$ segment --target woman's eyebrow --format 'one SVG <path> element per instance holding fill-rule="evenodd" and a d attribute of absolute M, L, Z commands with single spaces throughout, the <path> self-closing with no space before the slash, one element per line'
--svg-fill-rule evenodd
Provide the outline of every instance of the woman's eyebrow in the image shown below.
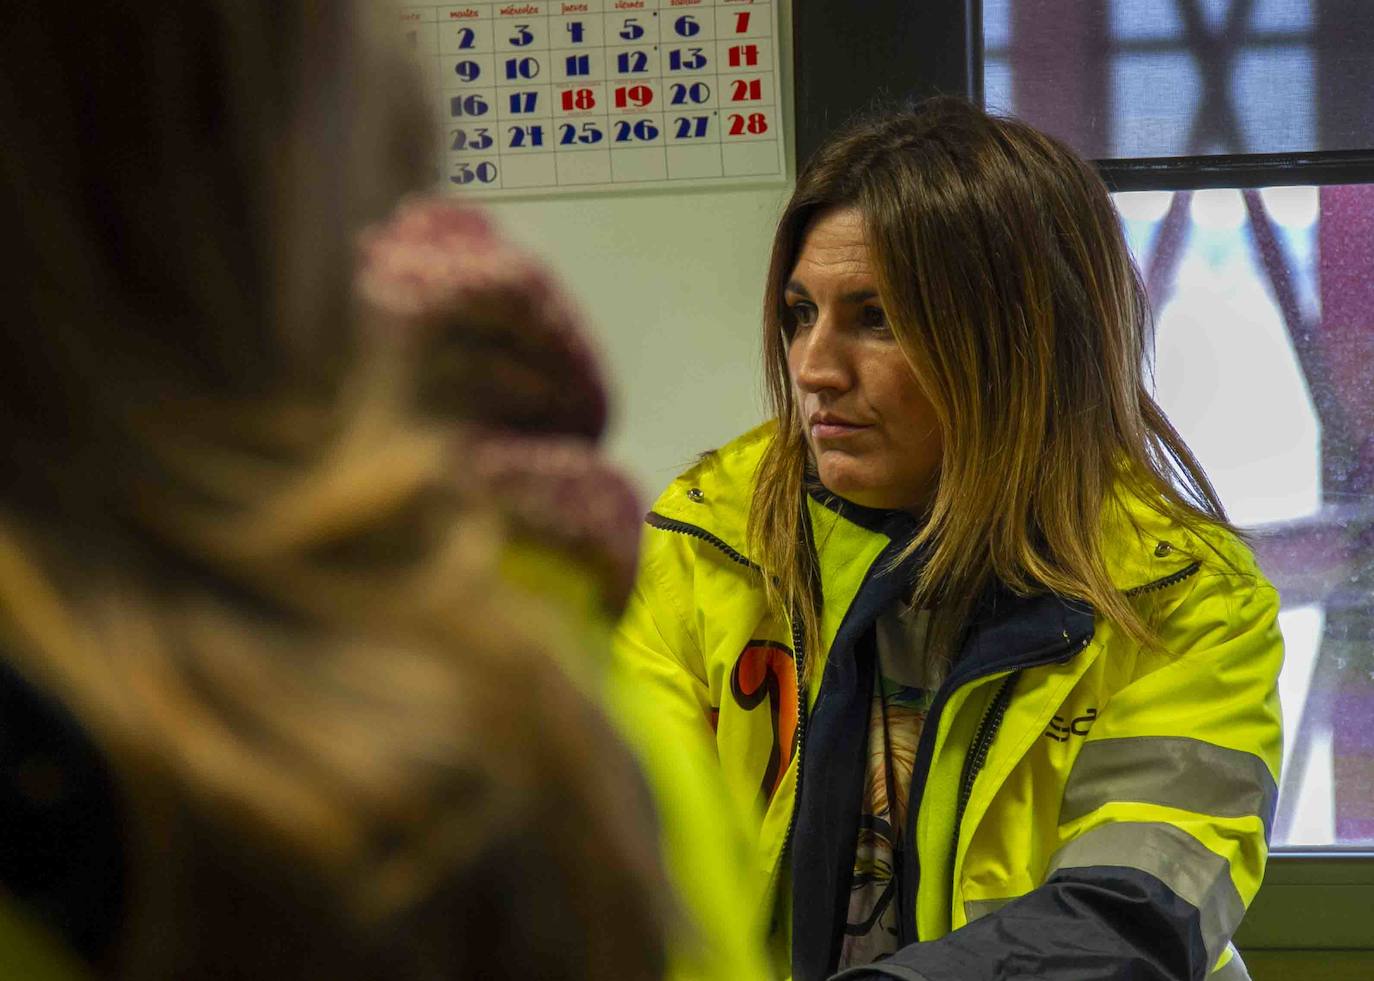
<path fill-rule="evenodd" d="M 858 289 L 841 294 L 838 299 L 841 303 L 850 304 L 862 303 L 879 298 L 879 292 L 873 289 Z M 801 282 L 796 280 L 790 280 L 784 287 L 784 294 L 794 294 L 807 299 L 811 299 L 811 294 Z"/>

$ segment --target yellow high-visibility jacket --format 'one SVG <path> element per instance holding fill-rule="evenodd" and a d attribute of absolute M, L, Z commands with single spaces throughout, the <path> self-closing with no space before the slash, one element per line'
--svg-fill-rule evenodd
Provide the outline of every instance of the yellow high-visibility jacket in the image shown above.
<path fill-rule="evenodd" d="M 897 956 L 844 976 L 949 981 L 1031 977 L 1059 981 L 1113 978 L 1248 978 L 1229 941 L 1262 879 L 1281 756 L 1281 726 L 1276 681 L 1282 658 L 1277 595 L 1243 544 L 1219 528 L 1197 536 L 1133 499 L 1104 511 L 1105 557 L 1113 580 L 1158 631 L 1160 650 L 1144 650 L 1109 620 L 1052 593 L 1020 598 L 1004 588 L 990 591 L 926 719 L 913 773 L 901 909 L 909 912 Z M 755 845 L 749 875 L 760 922 L 771 923 L 775 976 L 815 981 L 835 969 L 855 839 L 847 837 L 859 807 L 849 759 L 865 737 L 867 693 L 862 652 L 875 617 L 903 595 L 911 571 L 889 566 L 916 529 L 909 515 L 861 508 L 818 495 L 807 502 L 822 578 L 821 650 L 801 652 L 786 619 L 770 609 L 744 536 L 757 463 L 774 430 L 770 423 L 703 458 L 666 490 L 648 516 L 636 589 L 616 635 L 616 671 L 646 704 L 660 734 L 710 746 Z M 807 687 L 798 695 L 796 661 L 805 658 Z"/>

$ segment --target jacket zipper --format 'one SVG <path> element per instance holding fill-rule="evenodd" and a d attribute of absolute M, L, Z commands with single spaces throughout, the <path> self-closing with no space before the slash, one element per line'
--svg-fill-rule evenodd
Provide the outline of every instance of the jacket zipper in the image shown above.
<path fill-rule="evenodd" d="M 793 651 L 796 680 L 796 700 L 797 722 L 795 758 L 797 769 L 792 806 L 788 824 L 779 854 L 785 856 L 790 845 L 799 809 L 803 776 L 802 760 L 807 729 L 806 685 L 804 679 L 805 653 L 798 618 L 793 610 L 789 618 L 793 644 Z M 761 573 L 761 568 L 721 539 L 692 524 L 665 517 L 650 511 L 646 517 L 646 523 L 661 530 L 682 534 L 699 539 L 713 546 L 733 562 Z"/>
<path fill-rule="evenodd" d="M 795 612 L 789 617 L 794 646 L 794 658 L 796 678 L 797 724 L 795 757 L 796 761 L 796 776 L 791 811 L 780 854 L 786 857 L 794 831 L 801 798 L 803 774 L 802 760 L 807 724 L 806 685 L 803 672 L 805 659 L 803 639 Z"/>
<path fill-rule="evenodd" d="M 957 855 L 957 847 L 963 818 L 977 777 L 984 766 L 1011 700 L 1014 688 L 1022 669 L 1016 669 L 1003 680 L 979 723 L 962 771 L 954 825 L 952 855 Z M 1092 637 L 1087 637 L 1075 648 L 1060 657 L 1064 660 L 1070 659 L 1083 651 L 1091 642 Z"/>
<path fill-rule="evenodd" d="M 668 518 L 651 511 L 646 516 L 645 520 L 647 524 L 658 529 L 682 534 L 700 539 L 712 545 L 736 563 L 760 572 L 761 568 L 721 539 L 713 535 L 696 525 Z"/>
<path fill-rule="evenodd" d="M 1201 563 L 1196 561 L 1175 573 L 1171 574 L 1153 582 L 1129 589 L 1124 591 L 1123 596 L 1134 596 L 1167 588 L 1185 580 L 1198 572 L 1201 567 Z"/>
<path fill-rule="evenodd" d="M 1005 713 L 1009 705 L 1011 696 L 1019 671 L 1014 671 L 1004 679 L 984 713 L 976 730 L 970 750 L 965 760 L 961 776 L 954 826 L 954 843 L 957 848 L 960 827 L 971 793 L 974 781 L 985 764 L 992 742 L 1000 728 Z"/>
<path fill-rule="evenodd" d="M 1076 646 L 1043 648 L 1029 655 L 1003 682 L 980 722 L 962 772 L 951 855 L 951 876 L 957 853 L 957 843 L 964 810 L 970 797 L 973 784 L 986 759 L 1010 701 L 1013 680 L 1024 669 L 1068 660 L 1087 647 L 1093 639 L 1090 635 Z M 913 769 L 911 788 L 913 808 L 909 803 L 906 833 L 910 842 L 913 883 L 903 889 L 911 888 L 914 900 L 914 883 L 919 881 L 921 863 L 919 850 L 915 846 L 915 824 L 924 794 L 924 784 L 933 763 L 933 757 L 927 759 L 922 770 Z M 959 680 L 953 687 L 942 687 L 925 720 L 917 751 L 916 763 L 920 764 L 924 743 L 934 738 L 934 731 L 945 706 L 956 691 L 986 678 L 996 671 Z M 914 930 L 910 941 L 920 941 L 919 933 Z M 908 913 L 914 927 L 915 913 L 914 907 Z M 946 679 L 946 684 L 953 681 L 953 677 Z"/>

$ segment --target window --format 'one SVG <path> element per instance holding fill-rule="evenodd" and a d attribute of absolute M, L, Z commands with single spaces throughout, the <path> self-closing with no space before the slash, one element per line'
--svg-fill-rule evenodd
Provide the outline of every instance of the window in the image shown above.
<path fill-rule="evenodd" d="M 1374 677 L 1374 458 L 1374 384 L 1364 366 L 1374 363 L 1374 278 L 1369 267 L 1369 246 L 1374 240 L 1374 185 L 1122 193 L 1115 196 L 1127 236 L 1145 272 L 1156 312 L 1155 395 L 1204 464 L 1235 521 L 1253 530 L 1259 559 L 1284 596 L 1281 620 L 1287 651 L 1281 685 L 1286 731 L 1280 805 L 1273 836 L 1274 847 L 1374 847 Z"/>
<path fill-rule="evenodd" d="M 1367 3 L 1342 0 L 986 0 L 983 4 L 984 80 L 987 105 L 1012 110 L 1068 141 L 1090 158 L 1107 159 L 1213 154 L 1342 152 L 1368 149 L 1374 122 L 1369 84 L 1374 73 L 1369 56 L 1374 29 Z"/>
<path fill-rule="evenodd" d="M 1286 722 L 1285 764 L 1274 846 L 1369 849 L 1374 843 L 1374 660 L 1374 384 L 1361 366 L 1374 363 L 1374 183 L 1252 188 L 1256 159 L 1276 179 L 1298 176 L 1283 154 L 1337 153 L 1349 170 L 1358 145 L 1374 146 L 1374 116 L 1353 119 L 1348 109 L 1368 96 L 1349 87 L 1365 69 L 1353 64 L 1350 40 L 1374 31 L 1374 9 L 1318 0 L 988 0 L 982 5 L 985 100 L 1050 130 L 1101 161 L 1110 180 L 1136 189 L 1115 194 L 1127 236 L 1145 275 L 1156 313 L 1156 396 L 1210 473 L 1233 519 L 1253 530 L 1260 560 L 1284 597 L 1283 627 L 1288 653 L 1281 686 Z M 1159 176 L 1165 189 L 1145 190 Z"/>

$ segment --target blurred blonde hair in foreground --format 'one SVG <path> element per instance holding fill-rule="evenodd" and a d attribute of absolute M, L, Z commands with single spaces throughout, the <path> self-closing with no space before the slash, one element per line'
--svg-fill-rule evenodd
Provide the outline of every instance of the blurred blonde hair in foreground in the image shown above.
<path fill-rule="evenodd" d="M 0 373 L 0 664 L 19 688 L 74 718 L 110 774 L 116 854 L 101 857 L 99 827 L 71 847 L 98 858 L 71 872 L 98 902 L 73 926 L 59 897 L 31 902 L 0 885 L 105 977 L 652 978 L 662 973 L 663 900 L 648 806 L 630 759 L 555 663 L 577 660 L 558 612 L 505 584 L 496 571 L 506 548 L 504 524 L 451 477 L 456 435 L 422 418 L 407 350 L 364 322 L 349 289 L 356 233 L 428 179 L 433 145 L 422 100 L 400 58 L 378 39 L 372 5 L 209 1 L 124 4 L 117 13 L 75 15 L 57 5 L 8 5 L 0 19 L 0 227 L 16 242 L 5 252 Z"/>

